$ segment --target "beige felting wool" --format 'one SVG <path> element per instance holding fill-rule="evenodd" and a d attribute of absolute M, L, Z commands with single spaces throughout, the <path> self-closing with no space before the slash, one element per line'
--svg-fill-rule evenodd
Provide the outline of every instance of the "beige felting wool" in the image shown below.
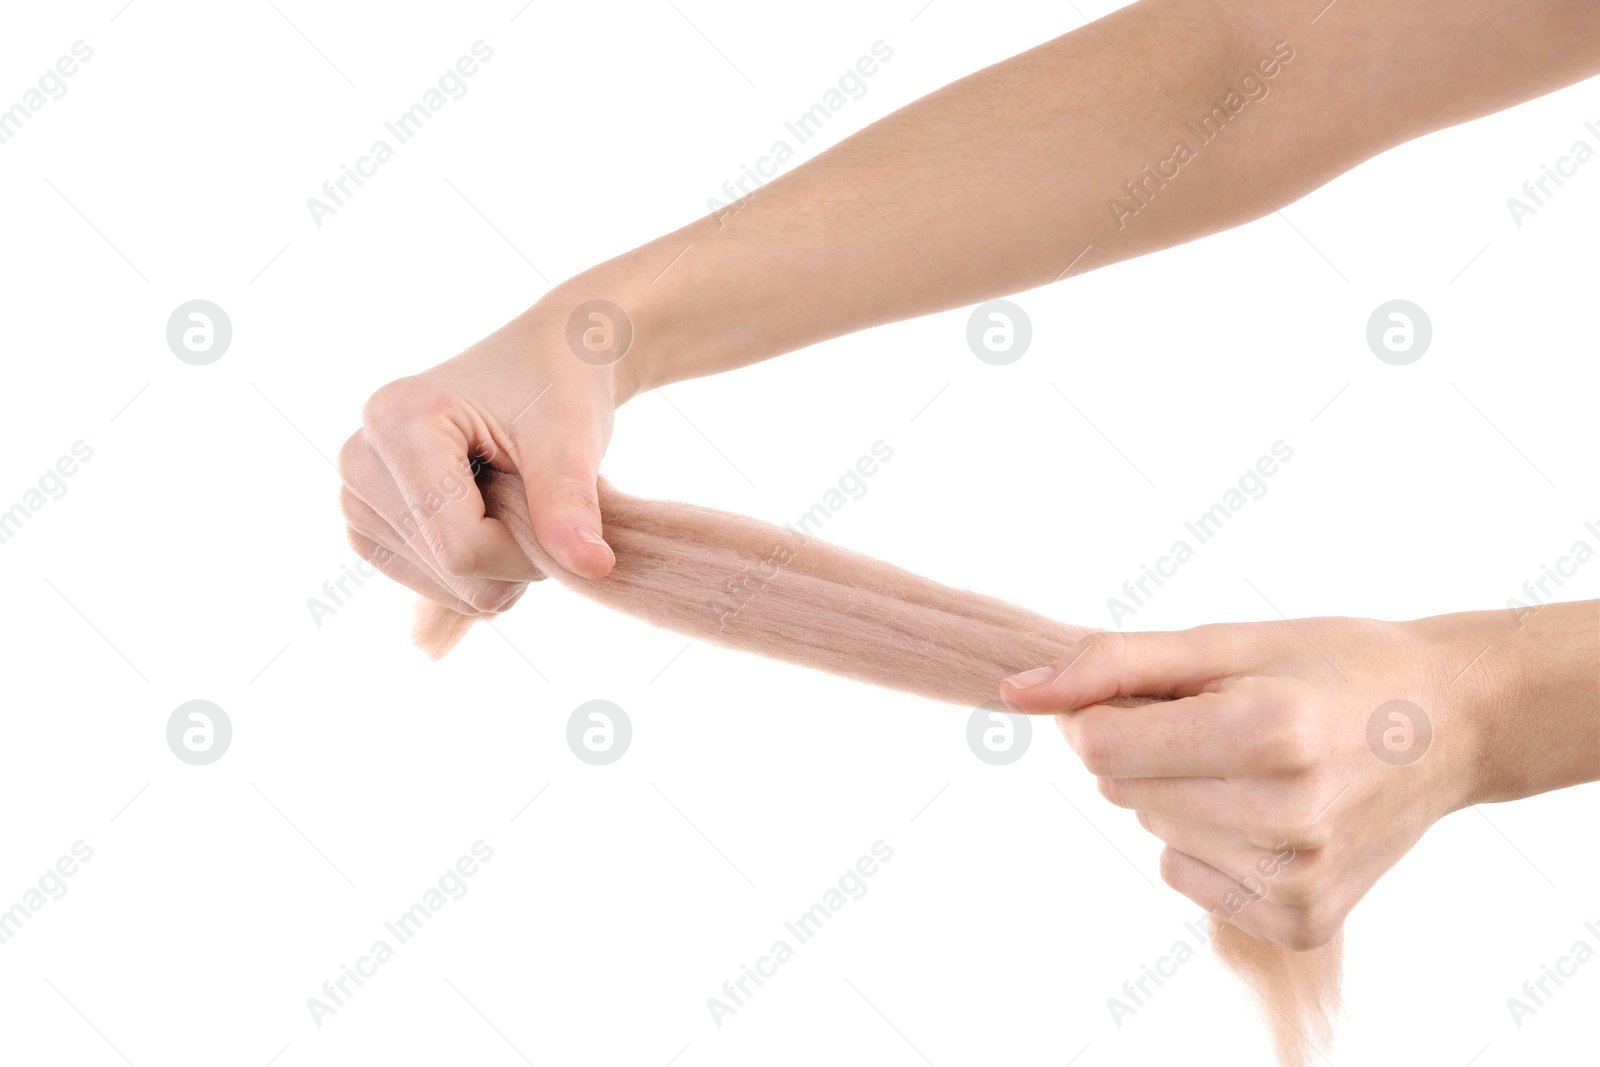
<path fill-rule="evenodd" d="M 477 476 L 488 514 L 502 522 L 541 572 L 591 600 L 684 635 L 925 697 L 971 707 L 997 700 L 1002 678 L 1052 661 L 1093 630 L 1049 619 L 998 599 L 944 586 L 878 560 L 749 518 L 673 502 L 643 500 L 619 492 L 602 479 L 597 488 L 606 537 L 617 563 L 607 578 L 591 579 L 572 574 L 556 563 L 534 538 L 520 477 L 486 468 Z M 1311 951 L 1297 953 L 1252 938 L 1214 914 L 1211 944 L 1218 955 L 1255 993 L 1271 1026 L 1280 1063 L 1296 1067 L 1307 1062 L 1314 1041 L 1326 1045 L 1339 997 L 1341 939 Z M 415 642 L 435 659 L 449 651 L 469 629 L 471 618 L 425 600 L 418 607 Z"/>

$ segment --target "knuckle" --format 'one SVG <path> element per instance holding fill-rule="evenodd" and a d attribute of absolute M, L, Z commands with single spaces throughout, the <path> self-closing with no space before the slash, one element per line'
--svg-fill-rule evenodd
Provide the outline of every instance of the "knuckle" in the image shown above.
<path fill-rule="evenodd" d="M 1303 853 L 1314 852 L 1326 847 L 1329 841 L 1329 831 L 1319 822 L 1314 814 L 1296 815 L 1281 810 L 1251 817 L 1242 829 L 1256 847 L 1276 853 L 1289 853 L 1284 863 L 1297 871 L 1303 869 L 1310 863 Z"/>
<path fill-rule="evenodd" d="M 1257 903 L 1278 896 L 1277 885 L 1271 880 L 1263 876 L 1253 866 L 1235 874 L 1235 879 L 1243 889 L 1248 902 Z"/>
<path fill-rule="evenodd" d="M 1302 873 L 1292 874 L 1287 872 L 1275 888 L 1275 896 L 1280 903 L 1293 908 L 1306 908 L 1320 901 L 1320 886 L 1315 878 Z"/>
<path fill-rule="evenodd" d="M 1182 892 L 1182 856 L 1169 846 L 1162 850 L 1159 861 L 1159 872 L 1163 882 L 1171 888 Z"/>
<path fill-rule="evenodd" d="M 1276 732 L 1275 745 L 1281 766 L 1288 770 L 1301 771 L 1309 770 L 1320 764 L 1326 753 L 1326 746 L 1319 719 L 1313 711 L 1304 707 L 1294 707 L 1281 717 Z"/>
<path fill-rule="evenodd" d="M 445 575 L 455 578 L 470 578 L 475 576 L 479 555 L 474 546 L 464 539 L 457 537 L 443 537 L 432 549 L 437 564 Z"/>
<path fill-rule="evenodd" d="M 528 587 L 527 582 L 510 583 L 509 589 L 496 598 L 495 602 L 489 610 L 496 614 L 506 611 L 519 600 Z"/>
<path fill-rule="evenodd" d="M 364 560 L 376 564 L 375 551 L 378 547 L 376 543 L 362 534 L 351 525 L 347 525 L 345 532 L 347 542 L 354 551 Z"/>
<path fill-rule="evenodd" d="M 484 580 L 476 581 L 459 580 L 442 575 L 435 579 L 443 592 L 452 597 L 467 609 L 478 614 L 492 614 L 504 597 L 504 591 L 501 587 L 501 583 Z"/>
<path fill-rule="evenodd" d="M 370 468 L 373 451 L 364 431 L 358 429 L 342 444 L 338 454 L 337 468 L 343 480 L 348 484 L 358 483 Z"/>
<path fill-rule="evenodd" d="M 1268 851 L 1278 849 L 1286 840 L 1282 834 L 1277 820 L 1268 813 L 1252 812 L 1241 816 L 1237 822 L 1237 829 L 1253 847 Z"/>
<path fill-rule="evenodd" d="M 1104 730 L 1092 728 L 1079 728 L 1074 745 L 1086 770 L 1093 775 L 1104 777 L 1111 777 L 1113 770 L 1112 742 Z"/>
<path fill-rule="evenodd" d="M 1098 789 L 1103 798 L 1115 806 L 1126 807 L 1123 797 L 1123 791 L 1118 779 L 1100 775 L 1096 780 Z"/>
<path fill-rule="evenodd" d="M 1314 852 L 1325 848 L 1329 842 L 1327 831 L 1308 817 L 1291 822 L 1280 831 L 1280 844 L 1289 846 L 1298 851 Z"/>
<path fill-rule="evenodd" d="M 341 514 L 352 527 L 358 525 L 359 521 L 364 519 L 370 510 L 363 501 L 347 488 L 341 487 L 339 497 Z"/>
<path fill-rule="evenodd" d="M 374 392 L 363 405 L 362 414 L 363 427 L 370 432 L 381 434 L 388 431 L 397 424 L 417 419 L 428 419 L 447 412 L 449 405 L 448 397 L 439 389 L 419 377 L 405 377 L 387 383 Z"/>
<path fill-rule="evenodd" d="M 1289 864 L 1295 853 L 1278 849 L 1261 849 L 1245 869 L 1236 875 L 1236 879 L 1251 895 L 1253 900 L 1258 901 L 1270 899 L 1276 903 L 1285 903 L 1285 890 L 1293 886 L 1294 870 Z"/>
<path fill-rule="evenodd" d="M 1321 877 L 1308 857 L 1300 857 L 1299 862 L 1281 867 L 1271 879 L 1274 897 L 1280 902 L 1293 907 L 1300 907 L 1314 901 L 1321 886 Z"/>
<path fill-rule="evenodd" d="M 504 598 L 503 592 L 484 583 L 474 583 L 473 585 L 457 592 L 457 596 L 473 607 L 478 612 L 488 614 L 497 612 Z"/>
<path fill-rule="evenodd" d="M 1336 923 L 1306 911 L 1298 911 L 1289 917 L 1276 933 L 1275 940 L 1283 947 L 1296 952 L 1312 951 L 1325 945 L 1337 934 L 1338 927 Z"/>
<path fill-rule="evenodd" d="M 1247 750 L 1253 762 L 1264 769 L 1278 771 L 1305 771 L 1314 768 L 1325 755 L 1326 747 L 1318 717 L 1313 709 L 1300 701 L 1276 701 L 1265 714 L 1256 717 Z"/>
<path fill-rule="evenodd" d="M 371 564 L 386 576 L 393 577 L 393 563 L 396 558 L 395 552 L 351 526 L 346 526 L 346 539 L 350 546 L 362 559 Z"/>

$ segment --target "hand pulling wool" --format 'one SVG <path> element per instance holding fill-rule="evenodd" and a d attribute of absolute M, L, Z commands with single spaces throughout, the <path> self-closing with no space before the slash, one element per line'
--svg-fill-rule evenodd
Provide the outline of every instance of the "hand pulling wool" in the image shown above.
<path fill-rule="evenodd" d="M 597 486 L 606 539 L 615 553 L 615 567 L 603 580 L 580 577 L 557 564 L 534 537 L 521 478 L 485 467 L 477 477 L 488 515 L 502 522 L 537 569 L 591 600 L 687 636 L 945 702 L 972 707 L 997 700 L 1002 678 L 1056 659 L 1093 629 L 1060 623 L 995 598 L 942 585 L 878 560 L 749 518 L 679 503 L 639 499 L 619 492 L 602 478 Z M 1294 952 L 1252 938 L 1213 912 L 1211 944 L 1218 955 L 1253 991 L 1271 1028 L 1280 1064 L 1297 1067 L 1306 1063 L 1314 1041 L 1326 1046 L 1339 998 L 1341 937 L 1311 952 Z M 435 660 L 449 651 L 469 629 L 472 619 L 429 601 L 419 602 L 414 641 Z M 1129 706 L 1152 701 L 1127 698 L 1109 702 Z"/>

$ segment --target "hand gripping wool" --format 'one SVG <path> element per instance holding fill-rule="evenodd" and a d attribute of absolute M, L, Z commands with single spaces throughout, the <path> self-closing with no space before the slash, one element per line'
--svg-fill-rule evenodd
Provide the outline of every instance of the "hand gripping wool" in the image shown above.
<path fill-rule="evenodd" d="M 1055 660 L 1093 629 L 1057 622 L 995 598 L 945 586 L 872 558 L 745 517 L 684 504 L 631 498 L 600 479 L 598 491 L 606 538 L 616 555 L 615 567 L 604 579 L 589 579 L 564 570 L 538 543 L 530 524 L 522 480 L 486 467 L 477 476 L 488 514 L 502 522 L 538 569 L 579 594 L 619 611 L 687 636 L 945 702 L 972 707 L 996 700 L 1003 677 Z M 1281 1063 L 1298 1067 L 1331 1038 L 1331 1019 L 1338 1006 L 1342 934 L 1315 951 L 1295 952 L 1254 939 L 1213 913 L 1211 943 L 1219 958 L 1247 983 L 1260 1002 Z M 414 641 L 436 659 L 460 641 L 473 620 L 428 600 L 419 603 Z M 1151 701 L 1129 697 L 1112 703 L 1134 705 Z"/>

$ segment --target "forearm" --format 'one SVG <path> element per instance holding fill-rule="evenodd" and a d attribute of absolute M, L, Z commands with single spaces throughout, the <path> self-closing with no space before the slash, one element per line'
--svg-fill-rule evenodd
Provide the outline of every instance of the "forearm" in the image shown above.
<path fill-rule="evenodd" d="M 1376 0 L 1343 0 L 1312 26 L 1304 4 L 1267 0 L 1232 4 L 1207 0 L 1146 0 L 952 84 L 892 114 L 729 207 L 577 276 L 549 296 L 564 307 L 597 296 L 626 309 L 636 330 L 634 348 L 621 368 L 620 400 L 650 386 L 733 368 L 856 330 L 1017 291 L 1232 227 L 1283 206 L 1364 159 L 1412 137 L 1517 103 L 1591 73 L 1596 62 L 1562 41 L 1600 34 L 1600 20 L 1588 0 L 1562 0 L 1524 12 L 1514 0 L 1478 0 L 1476 7 L 1442 0 L 1396 5 Z M 1519 42 L 1513 49 L 1478 9 Z"/>
<path fill-rule="evenodd" d="M 1444 653 L 1433 660 L 1440 671 L 1459 675 L 1443 686 L 1445 719 L 1470 735 L 1470 742 L 1459 750 L 1471 753 L 1464 804 L 1502 802 L 1600 779 L 1600 600 L 1466 613 L 1420 620 L 1413 624 L 1429 646 Z"/>

